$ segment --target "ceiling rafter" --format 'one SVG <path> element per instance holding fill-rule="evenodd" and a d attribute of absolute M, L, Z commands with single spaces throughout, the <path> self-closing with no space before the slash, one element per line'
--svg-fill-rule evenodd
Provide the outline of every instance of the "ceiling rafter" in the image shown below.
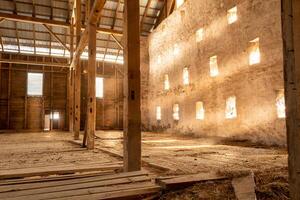
<path fill-rule="evenodd" d="M 75 51 L 70 67 L 73 68 L 75 67 L 79 59 L 78 59 L 81 55 L 83 51 L 87 44 L 88 38 L 88 28 L 86 28 L 82 35 L 78 44 Z M 104 6 L 106 0 L 95 0 L 92 8 L 91 9 L 87 23 L 88 24 L 96 24 L 98 21 L 101 14 L 101 11 Z"/>

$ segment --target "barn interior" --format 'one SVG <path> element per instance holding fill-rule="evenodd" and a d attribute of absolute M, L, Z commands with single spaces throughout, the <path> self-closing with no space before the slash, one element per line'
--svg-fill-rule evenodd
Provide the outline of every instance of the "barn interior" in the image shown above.
<path fill-rule="evenodd" d="M 0 199 L 14 200 L 75 199 L 160 199 L 164 200 L 179 199 L 263 199 L 300 199 L 300 135 L 300 1 L 295 0 L 73 0 L 0 0 Z"/>

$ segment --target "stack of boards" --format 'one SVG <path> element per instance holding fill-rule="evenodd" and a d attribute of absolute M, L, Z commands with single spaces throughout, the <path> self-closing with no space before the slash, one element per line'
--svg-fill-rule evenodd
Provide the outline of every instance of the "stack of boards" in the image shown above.
<path fill-rule="evenodd" d="M 0 171 L 0 200 L 44 200 L 48 199 L 71 200 L 122 199 L 140 199 L 145 196 L 158 194 L 160 191 L 160 187 L 151 181 L 151 180 L 147 173 L 141 171 L 135 172 L 119 173 L 115 173 L 116 169 L 122 166 L 117 163 L 102 166 L 102 170 L 100 170 L 101 167 L 89 171 L 87 165 L 85 171 L 83 165 L 80 169 L 79 172 L 89 172 L 83 174 L 65 167 L 63 169 L 70 175 L 62 175 L 64 171 L 53 168 L 47 171 L 38 168 L 14 170 L 15 173 L 9 170 L 4 171 Z M 60 176 L 50 176 L 48 175 L 60 174 Z M 35 178 L 31 176 L 48 176 Z"/>

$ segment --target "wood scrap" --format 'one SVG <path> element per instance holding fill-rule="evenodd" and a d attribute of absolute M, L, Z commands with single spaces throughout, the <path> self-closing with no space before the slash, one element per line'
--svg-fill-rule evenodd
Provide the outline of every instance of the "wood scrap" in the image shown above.
<path fill-rule="evenodd" d="M 221 180 L 226 179 L 226 177 L 217 175 L 218 174 L 212 173 L 199 173 L 201 174 L 183 175 L 173 178 L 167 179 L 156 179 L 156 183 L 160 185 L 162 188 L 167 190 L 172 189 L 178 189 L 180 188 L 189 186 L 199 182 L 203 182 L 215 180 Z"/>
<path fill-rule="evenodd" d="M 249 175 L 237 178 L 235 178 L 232 180 L 232 184 L 235 192 L 235 194 L 238 200 L 256 200 L 256 195 L 255 190 L 256 184 L 255 186 L 254 174 L 252 171 Z"/>

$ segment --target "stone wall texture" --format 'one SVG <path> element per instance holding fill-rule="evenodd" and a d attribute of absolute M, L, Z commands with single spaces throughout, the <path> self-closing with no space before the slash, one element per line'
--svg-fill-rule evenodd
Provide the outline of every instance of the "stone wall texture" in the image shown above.
<path fill-rule="evenodd" d="M 175 11 L 156 28 L 150 36 L 148 41 L 149 49 L 149 72 L 145 59 L 142 65 L 142 84 L 143 90 L 142 99 L 143 123 L 144 128 L 151 131 L 162 131 L 183 134 L 189 134 L 201 137 L 207 136 L 246 140 L 271 145 L 286 145 L 285 126 L 285 119 L 278 119 L 277 114 L 276 99 L 279 90 L 283 89 L 283 67 L 280 0 L 187 0 L 182 6 Z M 250 41 L 259 37 L 261 58 L 261 63 L 249 66 L 249 53 Z M 226 99 L 231 96 L 236 96 L 237 112 L 237 119 L 225 119 L 225 112 Z M 216 77 L 210 77 L 209 57 L 218 55 L 219 75 Z M 238 20 L 232 24 L 227 24 L 227 10 L 235 6 L 238 10 Z M 205 120 L 196 120 L 196 101 L 203 101 L 205 112 Z M 174 121 L 172 114 L 173 107 L 176 102 L 180 106 L 180 121 Z M 189 69 L 190 84 L 184 87 L 182 75 L 185 67 Z M 205 32 L 203 41 L 196 43 L 196 32 L 199 28 L 204 28 Z M 164 91 L 164 74 L 168 74 L 170 83 L 170 90 Z M 163 118 L 159 121 L 156 120 L 156 106 L 161 106 Z"/>

